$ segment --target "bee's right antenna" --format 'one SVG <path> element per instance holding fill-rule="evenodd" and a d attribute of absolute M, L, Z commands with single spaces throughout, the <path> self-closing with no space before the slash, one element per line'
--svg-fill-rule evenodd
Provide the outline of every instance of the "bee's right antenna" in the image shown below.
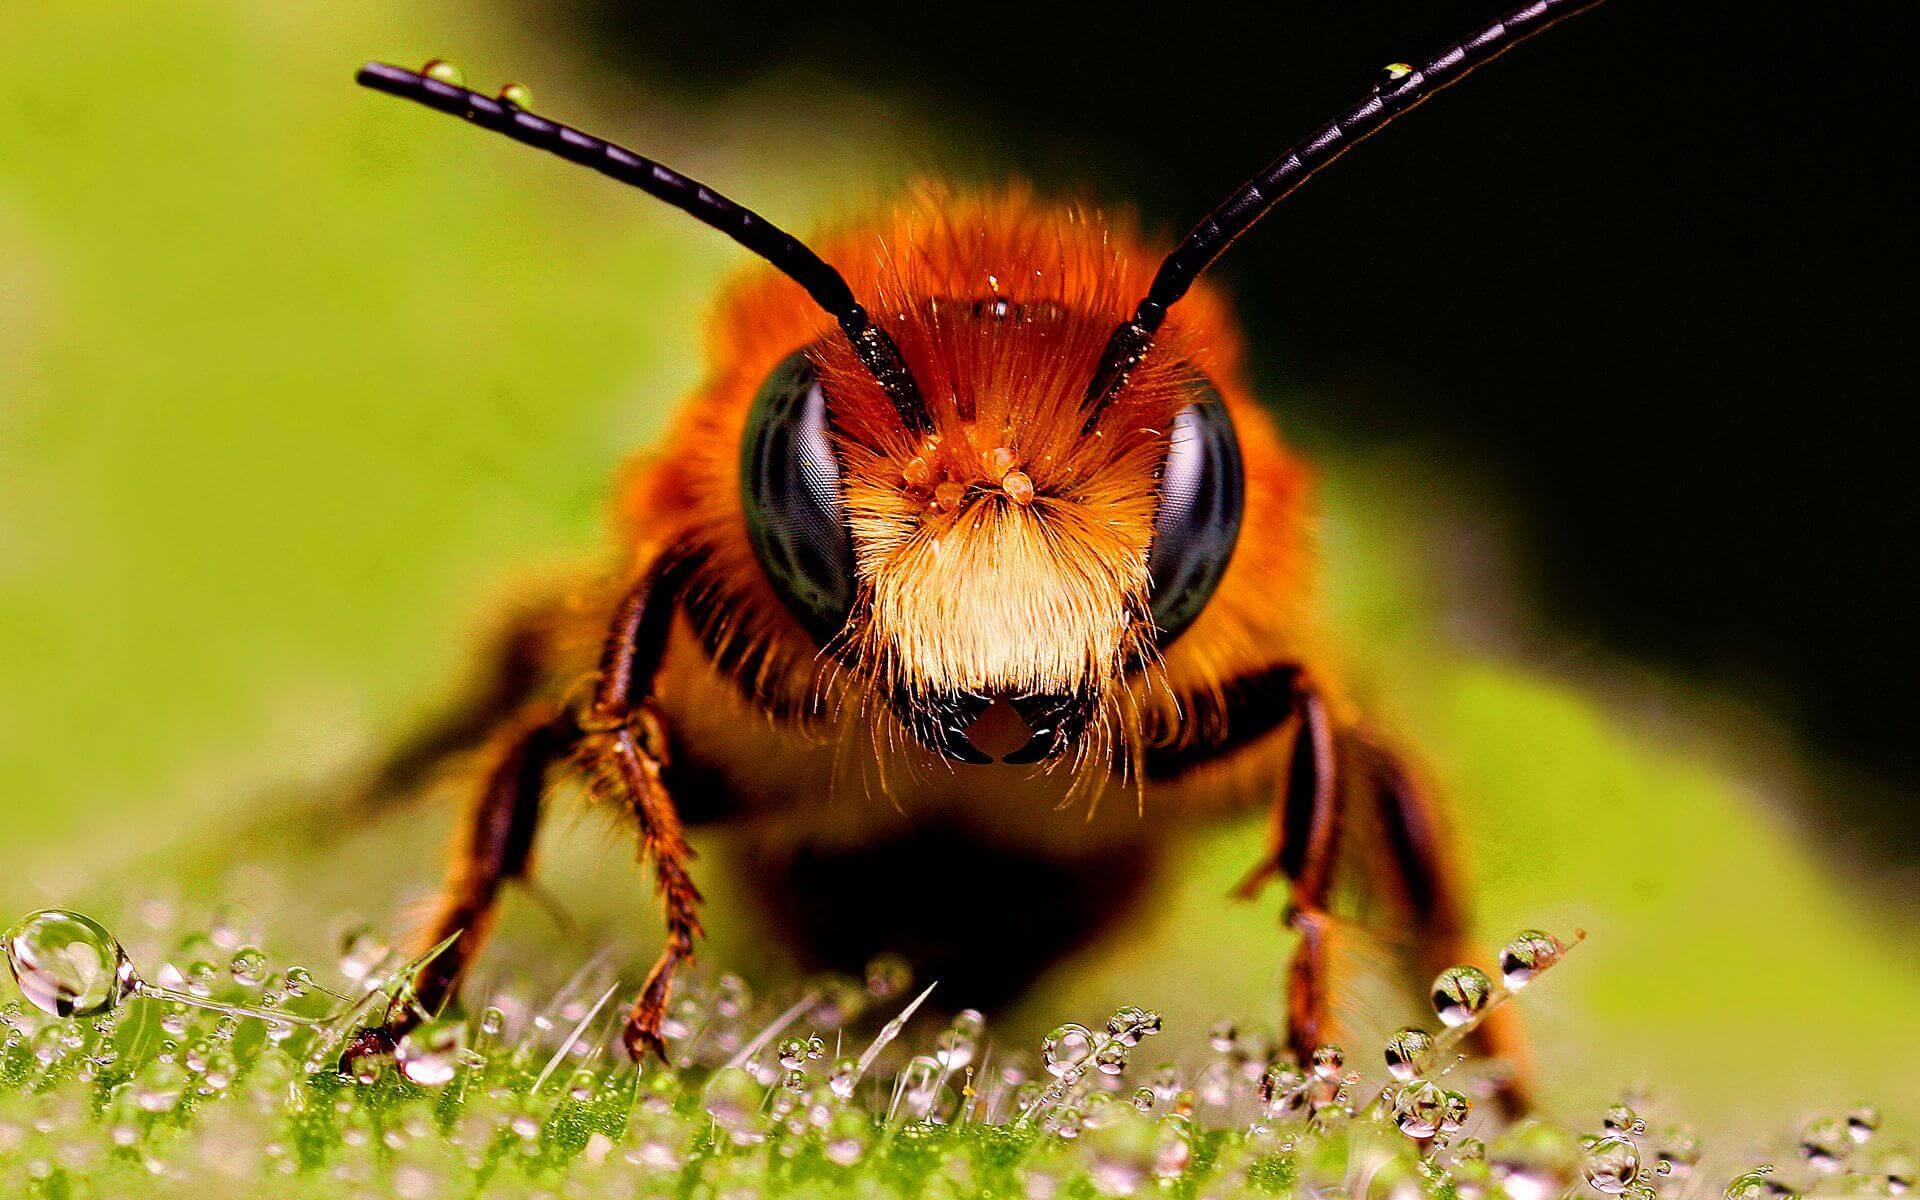
<path fill-rule="evenodd" d="M 480 94 L 436 75 L 376 62 L 364 65 L 355 77 L 361 85 L 425 105 L 596 170 L 670 204 L 723 233 L 800 284 L 825 311 L 835 317 L 861 362 L 879 383 L 910 432 L 930 432 L 933 422 L 897 345 L 858 302 L 842 275 L 803 243 L 755 213 L 693 179 L 627 149 L 530 112 L 505 93 L 500 99 Z"/>
<path fill-rule="evenodd" d="M 1093 428 L 1104 409 L 1146 355 L 1169 307 L 1186 294 L 1197 277 L 1237 239 L 1287 196 L 1352 147 L 1478 67 L 1562 19 L 1597 4 L 1600 0 L 1534 0 L 1417 67 L 1402 63 L 1391 64 L 1371 93 L 1362 102 L 1293 146 L 1213 210 L 1166 257 L 1131 318 L 1114 330 L 1087 392 L 1086 428 Z"/>

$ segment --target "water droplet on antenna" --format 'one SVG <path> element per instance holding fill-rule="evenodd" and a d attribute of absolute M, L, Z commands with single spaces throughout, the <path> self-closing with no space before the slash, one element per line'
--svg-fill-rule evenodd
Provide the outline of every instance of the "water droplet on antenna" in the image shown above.
<path fill-rule="evenodd" d="M 446 60 L 436 58 L 427 62 L 421 72 L 426 77 L 441 83 L 457 86 L 464 86 L 464 74 L 458 66 Z"/>

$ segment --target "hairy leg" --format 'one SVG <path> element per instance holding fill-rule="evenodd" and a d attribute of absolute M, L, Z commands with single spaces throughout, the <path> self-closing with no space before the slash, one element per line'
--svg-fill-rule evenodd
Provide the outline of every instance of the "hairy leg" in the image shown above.
<path fill-rule="evenodd" d="M 570 723 L 548 711 L 529 711 L 504 734 L 458 838 L 434 916 L 419 937 L 418 950 L 424 950 L 457 933 L 457 938 L 412 981 L 411 995 L 396 998 L 379 1027 L 359 1032 L 342 1057 L 348 1061 L 362 1054 L 389 1050 L 427 1014 L 437 1012 L 447 1003 L 490 932 L 501 888 L 507 880 L 524 876 L 530 863 L 547 772 L 571 746 Z"/>
<path fill-rule="evenodd" d="M 636 1060 L 649 1051 L 665 1058 L 661 1029 L 675 971 L 694 954 L 694 941 L 702 932 L 697 912 L 702 898 L 688 871 L 693 854 L 685 840 L 680 815 L 662 779 L 667 760 L 667 732 L 647 697 L 666 647 L 676 601 L 697 563 L 688 556 L 670 553 L 657 560 L 621 600 L 607 634 L 592 700 L 577 721 L 582 734 L 575 756 L 598 795 L 622 807 L 636 822 L 641 858 L 651 860 L 666 925 L 666 939 L 627 1018 L 622 1041 Z"/>
<path fill-rule="evenodd" d="M 659 1032 L 675 968 L 692 956 L 694 939 L 701 933 L 697 912 L 701 898 L 686 869 L 693 855 L 684 838 L 680 818 L 661 780 L 666 756 L 665 730 L 647 697 L 664 652 L 676 602 L 694 564 L 683 554 L 660 557 L 621 598 L 607 635 L 590 700 L 579 713 L 531 712 L 504 745 L 479 792 L 467 832 L 455 857 L 436 916 L 422 940 L 428 947 L 456 932 L 462 935 L 414 982 L 412 1003 L 390 1009 L 383 1027 L 358 1034 L 344 1057 L 391 1048 L 405 1030 L 452 995 L 489 931 L 501 885 L 527 868 L 546 777 L 558 761 L 571 757 L 597 795 L 618 804 L 636 820 L 642 856 L 651 859 L 666 917 L 667 940 L 629 1017 L 625 1040 L 630 1052 L 664 1051 Z"/>

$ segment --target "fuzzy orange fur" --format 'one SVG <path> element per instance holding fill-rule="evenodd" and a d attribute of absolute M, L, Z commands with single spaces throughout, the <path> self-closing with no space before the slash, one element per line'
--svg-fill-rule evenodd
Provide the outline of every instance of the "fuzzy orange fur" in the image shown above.
<path fill-rule="evenodd" d="M 1242 379 L 1238 336 L 1220 296 L 1203 285 L 1173 310 L 1152 353 L 1090 434 L 1083 430 L 1082 396 L 1110 332 L 1144 292 L 1160 257 L 1126 225 L 1085 209 L 1047 205 L 1020 191 L 973 197 L 922 186 L 874 220 L 833 231 L 814 242 L 898 343 L 936 422 L 932 438 L 912 437 L 829 321 L 792 282 L 764 267 L 749 271 L 725 292 L 711 323 L 710 370 L 659 453 L 637 461 L 621 500 L 623 527 L 637 560 L 666 544 L 694 543 L 707 552 L 688 607 L 703 614 L 704 653 L 675 655 L 682 690 L 711 691 L 686 675 L 724 674 L 762 709 L 810 714 L 819 728 L 890 720 L 867 696 L 876 689 L 1089 690 L 1105 699 L 1097 738 L 1125 747 L 1177 743 L 1216 731 L 1224 718 L 1220 682 L 1252 669 L 1315 657 L 1308 469 L 1285 447 Z M 777 598 L 752 553 L 742 509 L 739 446 L 754 394 L 781 359 L 808 348 L 829 388 L 863 601 L 837 655 L 822 655 Z M 1240 543 L 1211 603 L 1161 659 L 1151 654 L 1146 555 L 1171 417 L 1191 399 L 1192 372 L 1203 372 L 1229 405 L 1240 439 L 1248 486 Z M 980 315 L 976 301 L 1021 305 L 1022 321 Z M 1143 651 L 1149 668 L 1125 669 Z"/>

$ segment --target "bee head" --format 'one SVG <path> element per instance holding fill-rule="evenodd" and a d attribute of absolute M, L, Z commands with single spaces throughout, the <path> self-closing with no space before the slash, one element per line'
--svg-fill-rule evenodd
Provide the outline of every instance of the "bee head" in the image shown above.
<path fill-rule="evenodd" d="M 1115 257 L 1107 229 L 1080 214 L 1057 215 L 1050 236 L 998 214 L 970 229 L 943 200 L 941 230 L 907 229 L 909 252 L 884 258 L 912 265 L 873 284 L 888 302 L 876 309 L 909 369 L 926 418 L 910 424 L 842 342 L 825 338 L 777 363 L 761 385 L 745 424 L 740 472 L 750 539 L 773 588 L 819 643 L 847 663 L 920 743 L 953 761 L 992 762 L 980 726 L 999 723 L 1004 760 L 1021 764 L 1067 757 L 1109 713 L 1122 679 L 1179 635 L 1202 610 L 1230 559 L 1238 533 L 1245 485 L 1228 408 L 1201 365 L 1210 351 L 1169 331 L 1164 352 L 1097 406 L 1088 400 L 1135 268 Z"/>

